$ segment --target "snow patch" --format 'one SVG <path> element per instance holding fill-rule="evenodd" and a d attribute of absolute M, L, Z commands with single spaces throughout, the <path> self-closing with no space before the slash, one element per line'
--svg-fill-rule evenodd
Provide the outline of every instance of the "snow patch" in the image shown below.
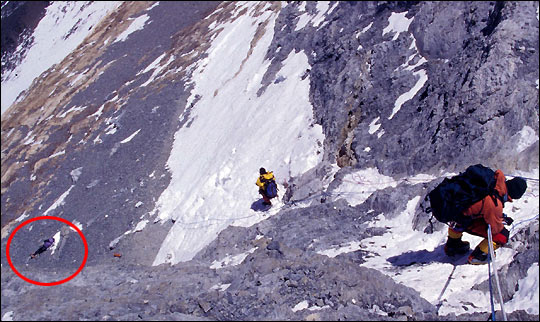
<path fill-rule="evenodd" d="M 309 307 L 309 304 L 307 300 L 305 300 L 295 305 L 292 309 L 292 311 L 295 312 L 306 309 Z"/>
<path fill-rule="evenodd" d="M 378 123 L 380 121 L 380 117 L 378 117 L 372 121 L 369 125 L 369 131 L 368 129 L 369 134 L 375 134 L 373 133 L 377 132 L 381 125 L 382 124 Z"/>
<path fill-rule="evenodd" d="M 79 178 L 82 173 L 82 171 L 83 167 L 79 167 L 71 171 L 70 174 L 73 182 L 77 182 Z"/>
<path fill-rule="evenodd" d="M 14 220 L 18 221 L 16 222 L 20 222 L 22 221 L 26 218 L 30 216 L 27 213 L 26 215 L 26 210 L 21 216 Z"/>
<path fill-rule="evenodd" d="M 518 310 L 523 310 L 530 314 L 539 315 L 539 278 L 538 280 L 539 272 L 539 267 L 538 263 L 534 263 L 528 270 L 526 276 L 518 281 L 518 291 L 510 301 L 504 304 L 505 312 L 512 312 Z"/>
<path fill-rule="evenodd" d="M 128 143 L 130 141 L 142 130 L 140 129 L 136 131 L 131 135 L 125 139 L 119 142 L 122 144 Z"/>
<path fill-rule="evenodd" d="M 400 33 L 408 31 L 410 25 L 414 18 L 406 18 L 406 15 L 408 12 L 397 13 L 393 12 L 387 21 L 389 22 L 388 26 L 383 29 L 383 36 L 390 32 L 394 32 L 395 34 L 392 40 L 396 40 Z"/>
<path fill-rule="evenodd" d="M 538 141 L 538 134 L 532 128 L 528 126 L 524 126 L 522 130 L 513 136 L 513 138 L 509 141 L 513 142 L 517 142 L 517 144 L 515 144 L 517 152 L 519 153 L 523 151 Z"/>
<path fill-rule="evenodd" d="M 317 251 L 318 254 L 325 255 L 331 258 L 333 258 L 339 255 L 344 253 L 348 253 L 356 251 L 360 249 L 360 242 L 356 241 L 352 241 L 342 246 L 341 245 L 337 247 L 328 249 L 327 250 Z"/>
<path fill-rule="evenodd" d="M 221 260 L 217 260 L 212 263 L 210 267 L 212 269 L 219 269 L 232 266 L 235 266 L 243 262 L 246 257 L 257 249 L 257 247 L 255 247 L 246 252 L 240 254 L 234 255 L 229 255 L 225 257 L 225 258 Z"/>
<path fill-rule="evenodd" d="M 13 321 L 13 315 L 14 317 L 13 311 L 8 311 L 10 312 L 7 312 L 3 315 L 1 320 L 4 321 Z"/>
<path fill-rule="evenodd" d="M 132 232 L 139 232 L 143 230 L 145 228 L 149 221 L 147 220 L 142 220 L 142 221 L 138 223 L 136 227 L 134 228 Z"/>
<path fill-rule="evenodd" d="M 420 70 L 413 73 L 415 76 L 419 76 L 419 77 L 415 85 L 407 92 L 399 96 L 395 103 L 392 113 L 388 119 L 392 119 L 394 116 L 400 109 L 403 104 L 414 97 L 419 90 L 423 87 L 426 82 L 428 78 L 427 74 L 424 70 Z"/>
<path fill-rule="evenodd" d="M 295 31 L 297 31 L 304 28 L 307 24 L 311 22 L 312 26 L 316 28 L 323 22 L 326 20 L 325 16 L 331 13 L 335 9 L 339 2 L 334 3 L 334 5 L 330 8 L 330 1 L 317 1 L 316 9 L 317 13 L 313 16 L 308 13 L 307 12 L 299 16 L 299 19 L 295 28 Z M 305 11 L 305 5 L 303 2 L 299 8 L 299 11 Z M 320 26 L 323 27 L 326 23 L 326 22 Z"/>
<path fill-rule="evenodd" d="M 232 283 L 220 284 L 222 283 L 215 285 L 210 288 L 210 290 L 214 290 L 223 291 L 227 290 L 231 284 Z"/>
<path fill-rule="evenodd" d="M 54 254 L 60 242 L 61 238 L 61 233 L 59 230 L 53 237 L 55 241 L 54 242 L 51 246 L 50 248 L 51 250 L 51 255 Z"/>
<path fill-rule="evenodd" d="M 65 198 L 69 195 L 70 191 L 74 188 L 74 185 L 73 185 L 65 192 L 43 213 L 43 216 L 47 216 L 49 212 L 53 211 L 55 209 L 59 206 L 63 205 L 65 202 Z"/>
<path fill-rule="evenodd" d="M 146 23 L 150 17 L 146 14 L 138 17 L 134 19 L 130 18 L 129 20 L 133 20 L 129 27 L 123 32 L 119 35 L 117 37 L 113 42 L 114 43 L 124 41 L 128 38 L 128 36 L 137 31 L 143 29 Z"/>
<path fill-rule="evenodd" d="M 67 115 L 68 114 L 72 112 L 76 112 L 84 110 L 87 107 L 75 106 L 68 110 L 56 116 L 59 118 L 65 118 Z"/>
<path fill-rule="evenodd" d="M 355 34 L 355 38 L 357 38 L 362 34 L 366 32 L 372 27 L 373 23 L 372 21 L 371 23 L 360 31 L 359 31 Z"/>
<path fill-rule="evenodd" d="M 377 168 L 367 168 L 344 176 L 342 183 L 339 187 L 332 192 L 334 200 L 344 197 L 351 206 L 355 206 L 362 203 L 369 198 L 370 195 L 375 191 L 384 189 L 388 187 L 396 187 L 398 183 L 391 177 L 381 175 Z"/>

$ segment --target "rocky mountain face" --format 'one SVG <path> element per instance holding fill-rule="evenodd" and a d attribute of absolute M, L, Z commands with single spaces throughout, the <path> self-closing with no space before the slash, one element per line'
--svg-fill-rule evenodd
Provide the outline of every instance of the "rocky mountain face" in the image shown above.
<path fill-rule="evenodd" d="M 136 228 L 139 218 L 152 211 L 157 199 L 172 180 L 166 165 L 177 129 L 191 125 L 179 116 L 189 112 L 196 102 L 189 103 L 193 65 L 207 58 L 206 51 L 219 31 L 211 28 L 217 23 L 230 22 L 247 13 L 232 2 L 190 2 L 125 2 L 108 15 L 71 55 L 36 79 L 30 88 L 1 117 L 2 315 L 10 311 L 17 320 L 363 320 L 485 320 L 486 313 L 438 315 L 438 308 L 414 290 L 373 269 L 360 266 L 372 253 L 361 250 L 333 257 L 321 255 L 320 251 L 346 242 L 384 235 L 386 229 L 365 224 L 383 214 L 388 220 L 398 215 L 416 195 L 422 197 L 441 180 L 415 184 L 404 183 L 374 192 L 366 201 L 353 207 L 342 199 L 328 198 L 350 172 L 372 167 L 397 180 L 425 173 L 437 177 L 445 173 L 462 171 L 469 165 L 478 163 L 508 171 L 531 171 L 539 167 L 538 32 L 538 2 L 331 2 L 322 22 L 299 27 L 302 14 L 318 15 L 317 2 L 257 4 L 253 16 L 270 9 L 277 14 L 273 38 L 266 57 L 270 64 L 260 83 L 259 95 L 271 84 L 280 81 L 279 69 L 290 53 L 304 51 L 309 60 L 310 98 L 316 123 L 322 126 L 325 137 L 323 159 L 315 168 L 289 181 L 284 200 L 287 205 L 306 202 L 305 208 L 284 207 L 279 213 L 251 227 L 228 227 L 190 261 L 169 265 L 150 266 L 172 223 Z M 60 286 L 40 287 L 23 281 L 11 270 L 5 251 L 10 234 L 20 223 L 20 216 L 36 217 L 46 213 L 83 225 L 89 255 L 80 276 Z M 40 258 L 40 267 L 28 266 L 28 255 L 51 228 L 44 223 L 36 223 L 31 230 L 20 230 L 10 246 L 10 259 L 25 276 L 47 281 L 70 275 L 81 263 L 85 247 L 73 229 L 62 229 L 62 242 L 52 256 Z M 513 263 L 500 268 L 508 278 L 501 288 L 508 301 L 516 291 L 516 283 L 538 259 L 538 220 L 523 227 L 513 240 L 521 248 Z M 109 42 L 128 28 L 130 21 L 145 13 L 155 22 L 119 42 Z M 154 81 L 147 83 L 151 73 L 140 72 L 161 55 L 177 57 Z M 428 216 L 420 203 L 415 209 L 414 229 L 429 232 Z M 237 266 L 213 267 L 228 254 L 247 254 Z M 537 320 L 539 316 L 518 310 L 509 314 L 510 319 Z M 137 144 L 125 149 L 120 142 L 140 129 Z M 403 30 L 387 28 L 393 16 L 408 23 Z M 302 301 L 321 310 L 290 310 Z M 2 75 L 13 57 L 2 52 Z M 447 227 L 437 222 L 433 228 L 439 232 Z M 2 41 L 4 45 L 4 10 L 2 6 Z M 475 288 L 487 291 L 485 280 Z M 531 132 L 537 141 L 526 141 Z M 340 170 L 332 173 L 334 163 Z"/>
<path fill-rule="evenodd" d="M 12 70 L 20 61 L 20 56 L 24 54 L 24 50 L 21 54 L 16 53 L 16 49 L 19 45 L 24 48 L 30 45 L 27 41 L 31 41 L 31 33 L 34 29 L 45 13 L 45 9 L 49 3 L 48 1 L 37 1 L 33 3 L 22 1 L 2 1 L 1 26 L 2 30 L 1 39 L 2 70 Z"/>

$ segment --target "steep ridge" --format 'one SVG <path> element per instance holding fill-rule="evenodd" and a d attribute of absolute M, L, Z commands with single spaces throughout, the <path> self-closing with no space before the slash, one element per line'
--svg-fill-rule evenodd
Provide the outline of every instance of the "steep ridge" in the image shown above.
<path fill-rule="evenodd" d="M 538 270 L 538 4 L 534 2 L 497 3 L 479 2 L 302 2 L 298 3 L 234 2 L 125 2 L 109 12 L 68 57 L 42 74 L 2 116 L 2 249 L 6 250 L 8 238 L 24 220 L 45 214 L 65 218 L 79 227 L 88 241 L 88 262 L 78 277 L 58 287 L 33 286 L 15 275 L 2 251 L 2 320 L 84 319 L 129 320 L 261 319 L 354 320 L 484 320 L 490 310 L 487 274 L 445 258 L 441 249 L 446 225 L 430 225 L 421 200 L 443 178 L 477 162 L 530 178 L 526 197 L 504 209 L 516 220 L 511 245 L 497 251 L 504 298 L 511 309 L 509 319 L 538 320 L 538 311 L 515 302 L 524 295 L 524 285 Z M 57 222 L 41 221 L 18 231 L 10 246 L 10 259 L 24 275 L 45 282 L 68 276 L 81 264 L 85 247 L 74 231 Z M 273 168 L 279 181 L 280 198 L 269 211 L 261 211 L 254 184 L 259 166 Z M 56 233 L 62 238 L 54 253 L 29 262 L 27 257 L 44 237 Z M 464 286 L 442 285 L 460 275 Z M 538 302 L 538 289 L 531 300 Z"/>

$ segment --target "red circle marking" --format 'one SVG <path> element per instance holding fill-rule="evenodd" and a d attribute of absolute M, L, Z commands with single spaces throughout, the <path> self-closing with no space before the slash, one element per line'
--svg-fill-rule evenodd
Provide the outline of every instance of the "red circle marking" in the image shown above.
<path fill-rule="evenodd" d="M 11 234 L 7 242 L 6 248 L 6 252 L 7 260 L 10 266 L 17 275 L 24 280 L 32 284 L 43 286 L 50 286 L 59 285 L 68 281 L 72 279 L 81 272 L 87 260 L 88 254 L 88 247 L 87 242 L 82 232 L 79 228 L 69 221 L 65 219 L 59 217 L 51 216 L 40 216 L 27 220 L 20 224 Z M 76 272 L 70 276 L 65 279 L 55 282 L 45 283 L 32 280 L 26 277 L 17 271 L 11 260 L 9 252 L 10 244 L 16 232 L 23 227 L 29 223 L 43 219 L 54 220 L 62 222 L 68 225 L 77 231 L 81 238 L 84 244 L 85 248 L 85 252 L 83 260 L 80 266 Z"/>

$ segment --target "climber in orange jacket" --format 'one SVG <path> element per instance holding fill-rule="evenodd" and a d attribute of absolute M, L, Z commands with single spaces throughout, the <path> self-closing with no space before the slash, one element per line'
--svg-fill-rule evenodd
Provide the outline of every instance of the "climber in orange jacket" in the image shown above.
<path fill-rule="evenodd" d="M 473 204 L 462 213 L 472 218 L 472 223 L 466 227 L 458 225 L 449 226 L 448 231 L 448 239 L 444 248 L 446 255 L 463 254 L 469 251 L 469 242 L 462 241 L 461 238 L 464 232 L 485 238 L 475 248 L 468 258 L 469 264 L 487 264 L 489 248 L 489 242 L 487 238 L 488 223 L 491 227 L 494 250 L 507 243 L 509 236 L 509 231 L 504 227 L 504 223 L 511 224 L 513 220 L 503 213 L 504 202 L 508 201 L 511 202 L 522 197 L 527 187 L 526 181 L 523 178 L 517 177 L 507 181 L 502 171 L 498 169 L 495 173 L 496 186 L 495 187 L 496 196 L 490 195 Z"/>

